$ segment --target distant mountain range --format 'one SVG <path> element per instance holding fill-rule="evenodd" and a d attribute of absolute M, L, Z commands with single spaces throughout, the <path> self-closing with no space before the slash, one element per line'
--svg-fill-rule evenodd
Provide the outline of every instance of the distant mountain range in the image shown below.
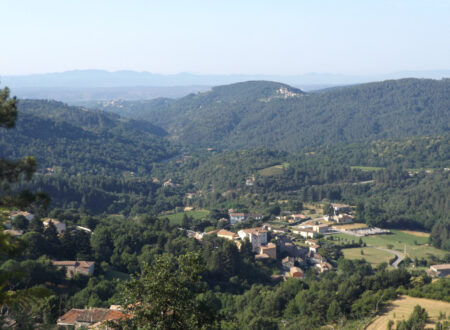
<path fill-rule="evenodd" d="M 54 99 L 69 102 L 95 100 L 102 100 L 121 99 L 128 100 L 151 99 L 157 97 L 180 97 L 193 92 L 203 91 L 213 86 L 253 80 L 262 80 L 277 81 L 295 86 L 304 90 L 308 91 L 341 85 L 348 85 L 390 79 L 397 79 L 410 77 L 439 79 L 445 77 L 450 77 L 450 70 L 422 71 L 406 71 L 389 74 L 371 75 L 353 75 L 318 73 L 309 73 L 301 75 L 203 75 L 187 73 L 180 73 L 172 75 L 164 75 L 147 72 L 127 71 L 110 72 L 101 70 L 76 70 L 67 72 L 12 76 L 0 76 L 1 85 L 11 87 L 19 98 L 31 98 Z"/>
<path fill-rule="evenodd" d="M 313 93 L 308 93 L 281 83 L 262 81 L 252 81 L 215 87 L 211 91 L 189 95 L 176 100 L 164 98 L 145 101 L 123 101 L 100 103 L 94 105 L 99 109 L 111 111 L 135 119 L 144 119 L 168 131 L 171 139 L 187 146 L 212 147 L 223 149 L 237 149 L 263 147 L 294 151 L 307 147 L 326 146 L 391 138 L 442 134 L 450 131 L 450 79 L 435 80 L 425 79 L 402 79 L 329 89 Z"/>

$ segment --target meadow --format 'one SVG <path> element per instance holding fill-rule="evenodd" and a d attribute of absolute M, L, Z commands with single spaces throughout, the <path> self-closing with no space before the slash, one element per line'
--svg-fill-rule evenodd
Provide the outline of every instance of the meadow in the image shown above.
<path fill-rule="evenodd" d="M 438 257 L 443 258 L 448 252 L 433 247 L 428 244 L 428 237 L 418 236 L 398 230 L 391 230 L 392 234 L 380 235 L 376 235 L 361 237 L 362 241 L 369 246 L 374 246 L 396 250 L 402 252 L 406 249 L 407 255 L 411 258 L 425 258 L 430 255 L 434 255 Z M 334 238 L 339 238 L 342 243 L 358 242 L 361 238 L 346 234 L 341 233 L 337 234 L 333 234 Z"/>
<path fill-rule="evenodd" d="M 373 247 L 365 247 L 363 248 L 355 248 L 343 249 L 342 251 L 346 259 L 354 260 L 355 259 L 364 259 L 372 265 L 376 267 L 378 265 L 384 262 L 389 264 L 389 260 L 394 257 L 394 254 L 384 251 L 379 250 Z M 363 251 L 363 254 L 360 252 Z"/>
<path fill-rule="evenodd" d="M 209 215 L 209 211 L 200 209 L 201 210 L 195 210 L 183 212 L 179 212 L 177 213 L 159 216 L 159 218 L 165 219 L 166 218 L 170 220 L 171 225 L 181 225 L 182 220 L 185 214 L 190 217 L 194 219 L 202 219 Z"/>
<path fill-rule="evenodd" d="M 396 321 L 407 320 L 412 312 L 415 306 L 419 305 L 427 311 L 429 318 L 426 328 L 434 328 L 434 324 L 439 320 L 439 316 L 444 317 L 450 317 L 450 303 L 442 301 L 422 298 L 418 298 L 406 296 L 401 296 L 389 305 L 385 314 L 378 317 L 367 327 L 368 330 L 383 329 L 387 329 L 387 327 L 389 320 L 393 320 L 395 325 Z"/>
<path fill-rule="evenodd" d="M 281 163 L 283 164 L 276 165 L 259 170 L 259 174 L 262 176 L 269 176 L 278 175 L 282 174 L 285 169 L 289 167 L 289 163 Z"/>

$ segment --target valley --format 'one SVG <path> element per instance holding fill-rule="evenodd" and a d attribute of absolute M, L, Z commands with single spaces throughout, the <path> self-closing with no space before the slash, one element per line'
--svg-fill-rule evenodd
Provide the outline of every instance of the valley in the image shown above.
<path fill-rule="evenodd" d="M 385 326 L 389 319 L 406 320 L 414 306 L 393 316 L 391 310 L 405 300 L 432 299 L 446 312 L 450 282 L 446 274 L 450 258 L 450 152 L 449 133 L 450 85 L 448 80 L 406 79 L 342 87 L 308 93 L 278 82 L 254 81 L 222 86 L 180 98 L 90 103 L 91 108 L 44 100 L 18 100 L 16 128 L 0 131 L 1 158 L 5 169 L 21 165 L 21 159 L 32 154 L 38 164 L 28 169 L 34 176 L 2 174 L 9 187 L 3 190 L 1 219 L 6 227 L 3 236 L 19 249 L 15 257 L 3 256 L 0 271 L 6 274 L 21 273 L 25 276 L 11 276 L 6 286 L 15 290 L 44 289 L 46 293 L 32 304 L 32 311 L 12 307 L 6 317 L 20 325 L 63 325 L 71 314 L 89 307 L 108 316 L 113 305 L 127 315 L 139 315 L 141 303 L 150 311 L 169 291 L 189 287 L 183 280 L 192 275 L 196 284 L 179 300 L 190 305 L 209 328 L 244 329 L 311 329 L 325 327 L 355 328 Z M 166 288 L 157 295 L 140 296 L 143 278 L 155 288 Z M 448 320 L 431 311 L 428 321 L 448 324 Z M 134 318 L 119 314 L 124 324 Z M 188 259 L 193 267 L 184 268 Z M 127 303 L 132 296 L 136 304 Z"/>

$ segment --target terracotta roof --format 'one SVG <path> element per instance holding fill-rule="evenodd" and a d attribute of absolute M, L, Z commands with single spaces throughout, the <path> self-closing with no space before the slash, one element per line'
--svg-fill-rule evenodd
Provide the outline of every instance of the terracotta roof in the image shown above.
<path fill-rule="evenodd" d="M 223 229 L 222 229 L 217 232 L 217 236 L 224 236 L 234 238 L 236 237 L 237 239 L 238 235 L 237 234 Z"/>
<path fill-rule="evenodd" d="M 260 247 L 261 250 L 271 249 L 276 248 L 276 245 L 273 243 L 268 243 L 266 246 L 262 245 Z"/>
<path fill-rule="evenodd" d="M 58 317 L 57 323 L 60 324 L 60 323 L 67 324 L 74 324 L 78 316 L 83 310 L 81 309 L 71 309 L 71 310 L 59 318 Z"/>
<path fill-rule="evenodd" d="M 68 312 L 59 318 L 57 322 L 59 324 L 66 324 L 73 325 L 77 322 L 88 323 L 92 324 L 95 323 L 132 317 L 131 315 L 123 313 L 117 310 L 112 310 L 104 308 L 93 308 L 89 309 L 72 309 Z"/>
<path fill-rule="evenodd" d="M 245 234 L 256 233 L 263 233 L 267 232 L 266 230 L 261 227 L 258 227 L 254 228 L 242 229 L 241 231 L 245 233 Z"/>

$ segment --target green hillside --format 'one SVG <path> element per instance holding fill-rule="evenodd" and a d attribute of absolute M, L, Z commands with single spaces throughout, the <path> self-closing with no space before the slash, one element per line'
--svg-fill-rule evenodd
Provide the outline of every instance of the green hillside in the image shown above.
<path fill-rule="evenodd" d="M 295 152 L 305 147 L 331 145 L 424 135 L 438 135 L 449 131 L 450 113 L 450 80 L 403 79 L 371 83 L 327 90 L 307 94 L 283 84 L 263 81 L 253 81 L 217 87 L 208 92 L 189 95 L 178 100 L 162 99 L 136 103 L 130 102 L 122 104 L 118 107 L 105 107 L 105 110 L 111 110 L 135 118 L 143 118 L 166 129 L 173 139 L 185 145 L 231 149 L 259 147 L 271 147 Z"/>
<path fill-rule="evenodd" d="M 14 130 L 0 132 L 0 143 L 3 157 L 14 159 L 29 155 L 35 155 L 40 169 L 54 168 L 70 174 L 78 173 L 103 174 L 120 173 L 124 171 L 147 173 L 151 171 L 152 163 L 164 160 L 176 153 L 176 149 L 162 137 L 168 133 L 162 129 L 144 121 L 128 120 L 107 112 L 91 111 L 77 107 L 71 107 L 59 102 L 51 101 L 24 100 L 19 102 L 19 119 Z"/>

